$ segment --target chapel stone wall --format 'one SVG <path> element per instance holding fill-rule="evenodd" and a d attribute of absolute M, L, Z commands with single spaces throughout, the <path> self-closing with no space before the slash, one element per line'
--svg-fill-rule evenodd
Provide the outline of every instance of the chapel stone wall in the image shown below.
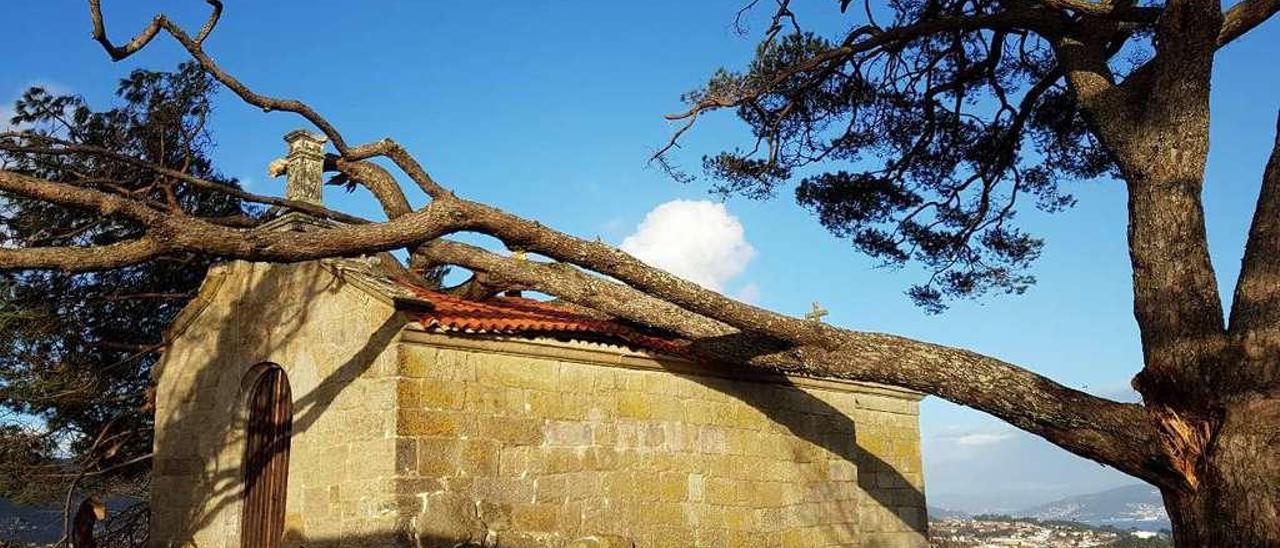
<path fill-rule="evenodd" d="M 453 545 L 465 541 L 492 546 L 925 546 L 925 510 L 919 448 L 917 394 L 858 384 L 784 379 L 726 380 L 675 360 L 659 360 L 606 344 L 427 333 L 407 320 L 392 304 L 356 288 L 321 262 L 269 265 L 233 262 L 214 271 L 194 305 L 174 325 L 175 336 L 158 369 L 155 458 L 152 488 L 152 545 L 239 547 L 244 444 L 244 398 L 255 366 L 270 361 L 285 368 L 293 393 L 294 423 L 286 505 L 286 546 Z"/>
<path fill-rule="evenodd" d="M 318 262 L 272 265 L 235 262 L 214 270 L 196 301 L 173 327 L 175 336 L 161 361 L 157 377 L 155 453 L 151 489 L 151 545 L 239 548 L 247 393 L 256 368 L 269 361 L 284 368 L 292 391 L 294 413 L 285 520 L 287 545 L 337 545 L 339 539 L 390 539 L 397 524 L 394 488 L 396 358 L 394 340 L 404 322 L 391 306 L 349 286 Z"/>
<path fill-rule="evenodd" d="M 396 459 L 398 501 L 403 527 L 425 544 L 467 541 L 507 546 L 925 546 L 925 511 L 917 426 L 918 396 L 902 391 L 850 384 L 735 381 L 662 369 L 680 365 L 627 355 L 614 347 L 477 340 L 412 332 L 401 350 L 397 384 Z"/>

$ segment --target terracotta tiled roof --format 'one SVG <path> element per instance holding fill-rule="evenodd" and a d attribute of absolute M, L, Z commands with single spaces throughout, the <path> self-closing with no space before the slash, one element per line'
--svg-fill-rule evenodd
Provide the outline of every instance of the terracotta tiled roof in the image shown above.
<path fill-rule="evenodd" d="M 594 318 L 560 305 L 521 297 L 496 297 L 483 301 L 474 301 L 414 286 L 406 286 L 418 297 L 432 305 L 431 310 L 419 313 L 418 321 L 426 328 L 456 332 L 519 335 L 575 336 L 597 339 L 612 339 L 630 346 L 678 356 L 687 354 L 683 342 L 677 339 L 646 334 L 634 328 L 616 321 Z"/>

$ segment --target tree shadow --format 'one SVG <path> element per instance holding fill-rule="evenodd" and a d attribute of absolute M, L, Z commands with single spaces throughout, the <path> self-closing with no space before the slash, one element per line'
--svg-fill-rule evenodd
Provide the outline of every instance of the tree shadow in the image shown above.
<path fill-rule="evenodd" d="M 302 374 L 302 368 L 327 369 L 327 364 L 288 362 L 273 358 L 310 326 L 313 312 L 309 302 L 341 291 L 348 284 L 316 262 L 287 265 L 236 263 L 225 264 L 220 287 L 210 288 L 210 302 L 195 304 L 204 307 L 186 324 L 190 359 L 167 358 L 161 375 L 190 376 L 173 392 L 157 396 L 171 398 L 164 417 L 156 417 L 157 455 L 153 470 L 153 523 L 183 524 L 182 530 L 168 534 L 180 542 L 192 542 L 195 533 L 210 526 L 225 511 L 238 511 L 244 487 L 244 474 L 238 458 L 244 449 L 248 406 L 245 399 L 256 378 L 254 368 L 269 361 L 284 367 L 292 385 Z M 293 432 L 295 436 L 312 429 L 338 396 L 367 371 L 408 320 L 394 311 L 364 337 L 363 344 L 308 390 L 295 392 Z M 226 314 L 220 318 L 203 318 L 211 312 Z M 238 536 L 238 530 L 221 532 Z"/>
<path fill-rule="evenodd" d="M 846 410 L 841 410 L 799 386 L 787 375 L 756 370 L 745 376 L 739 370 L 731 377 L 710 367 L 696 367 L 700 372 L 692 374 L 683 369 L 670 372 L 734 398 L 754 408 L 798 438 L 822 448 L 841 459 L 856 465 L 858 486 L 863 494 L 884 508 L 892 510 L 899 523 L 927 538 L 927 523 L 925 494 L 892 463 L 886 461 L 864 447 L 858 440 L 858 426 Z M 728 341 L 704 341 L 699 343 L 721 345 Z M 857 508 L 858 512 L 866 512 L 866 508 Z"/>
<path fill-rule="evenodd" d="M 236 451 L 243 452 L 247 388 L 253 384 L 253 366 L 269 360 L 306 333 L 314 319 L 310 301 L 340 292 L 348 283 L 317 262 L 286 265 L 234 263 L 224 266 L 222 287 L 211 288 L 214 302 L 203 304 L 225 313 L 222 326 L 189 324 L 201 333 L 185 333 L 199 338 L 188 342 L 203 349 L 184 360 L 177 356 L 166 357 L 164 375 L 190 375 L 182 385 L 195 392 L 169 394 L 168 413 L 157 424 L 157 447 L 166 444 L 154 463 L 153 498 L 154 524 L 167 519 L 184 525 L 170 536 L 179 543 L 192 543 L 195 532 L 207 528 L 227 512 L 238 512 L 245 481 Z M 732 397 L 758 410 L 793 435 L 857 466 L 857 484 L 866 497 L 896 512 L 897 519 L 910 530 L 925 536 L 924 493 L 893 466 L 859 444 L 854 418 L 800 387 L 784 375 L 761 373 L 745 382 L 736 371 L 733 378 L 709 368 L 668 371 Z M 370 370 L 398 336 L 409 319 L 402 313 L 391 310 L 387 316 L 366 326 L 352 325 L 361 341 L 342 347 L 347 356 L 329 370 L 327 364 L 277 363 L 292 373 L 307 367 L 328 372 L 307 389 L 294 392 L 294 435 L 314 429 L 330 410 L 336 398 Z M 389 532 L 385 535 L 361 535 L 305 539 L 306 546 L 373 546 L 406 545 L 411 537 Z M 223 538 L 238 539 L 239 530 L 221 530 Z M 238 516 L 219 525 L 228 529 Z M 449 545 L 449 539 L 435 539 L 439 545 Z M 732 341 L 708 341 L 716 345 Z"/>

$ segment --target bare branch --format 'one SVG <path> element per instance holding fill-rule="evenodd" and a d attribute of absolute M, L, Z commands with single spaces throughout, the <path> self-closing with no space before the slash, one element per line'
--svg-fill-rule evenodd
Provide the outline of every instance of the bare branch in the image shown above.
<path fill-rule="evenodd" d="M 121 46 L 116 46 L 107 37 L 99 0 L 88 0 L 93 29 L 92 36 L 109 54 L 114 62 L 126 58 L 144 47 L 154 38 L 161 28 L 162 15 L 153 18 L 152 22 L 128 42 Z"/>
<path fill-rule="evenodd" d="M 345 139 L 335 126 L 308 105 L 298 100 L 277 98 L 259 94 L 221 68 L 203 49 L 202 42 L 221 14 L 221 3 L 216 0 L 207 0 L 216 9 L 196 39 L 191 38 L 185 31 L 162 14 L 157 15 L 146 29 L 127 45 L 122 47 L 115 46 L 107 39 L 100 7 L 100 0 L 89 0 L 94 27 L 94 36 L 115 60 L 123 59 L 145 47 L 160 30 L 165 30 L 200 64 L 203 69 L 247 103 L 269 112 L 275 110 L 297 113 L 326 135 L 343 158 L 353 161 L 362 160 L 381 155 L 389 158 L 431 197 L 440 198 L 448 193 L 397 143 L 390 139 L 350 148 Z"/>
<path fill-rule="evenodd" d="M 414 157 L 394 140 L 388 138 L 376 142 L 352 148 L 344 153 L 344 158 L 355 161 L 371 158 L 377 156 L 384 156 L 390 159 L 406 174 L 429 196 L 435 199 L 442 199 L 451 193 L 433 179 Z"/>
<path fill-rule="evenodd" d="M 213 7 L 210 15 L 194 40 L 198 44 L 202 44 L 217 24 L 220 18 L 224 6 L 220 0 L 207 0 L 205 1 Z"/>
<path fill-rule="evenodd" d="M 150 170 L 156 173 L 173 178 L 196 187 L 225 194 L 251 202 L 277 206 L 347 223 L 360 224 L 370 222 L 365 219 L 304 202 L 277 198 L 250 193 L 235 187 L 210 181 L 179 171 L 158 166 L 146 161 L 100 147 L 76 144 L 40 136 L 39 140 L 45 140 L 57 143 L 57 147 L 38 147 L 18 145 L 0 141 L 0 150 L 24 153 L 54 155 L 77 154 L 88 154 L 107 158 Z M 0 137 L 9 136 L 32 137 L 28 134 L 4 133 Z"/>
<path fill-rule="evenodd" d="M 0 271 L 20 269 L 52 269 L 81 272 L 112 269 L 142 263 L 164 254 L 167 250 L 157 241 L 145 237 L 140 239 L 104 246 L 79 248 L 67 247 L 44 247 L 17 249 L 0 248 Z"/>
<path fill-rule="evenodd" d="M 164 14 L 157 14 L 148 26 L 124 46 L 116 46 L 107 37 L 99 0 L 88 0 L 94 29 L 93 36 L 111 56 L 113 60 L 122 60 L 142 49 L 162 30 L 173 36 L 206 71 L 247 103 L 261 108 L 266 111 L 279 110 L 299 114 L 322 131 L 341 153 L 345 154 L 347 147 L 345 140 L 335 127 L 304 103 L 295 100 L 274 98 L 255 93 L 240 81 L 231 76 L 203 51 L 202 42 L 221 13 L 221 2 L 209 2 L 215 6 L 213 15 L 197 37 L 193 38 Z"/>
<path fill-rule="evenodd" d="M 666 144 L 660 148 L 650 156 L 650 162 L 654 161 L 663 162 L 666 154 L 674 148 L 679 146 L 679 141 L 682 136 L 695 125 L 700 115 L 705 109 L 699 109 L 695 108 L 684 119 L 684 123 L 680 125 L 668 140 Z M 668 116 L 667 118 L 674 121 L 681 118 L 675 118 Z M 730 106 L 726 103 L 719 106 Z"/>
<path fill-rule="evenodd" d="M 382 206 L 384 212 L 389 219 L 398 217 L 411 212 L 412 208 L 396 180 L 389 172 L 376 164 L 365 161 L 353 161 L 338 157 L 332 157 L 334 168 L 369 190 Z"/>

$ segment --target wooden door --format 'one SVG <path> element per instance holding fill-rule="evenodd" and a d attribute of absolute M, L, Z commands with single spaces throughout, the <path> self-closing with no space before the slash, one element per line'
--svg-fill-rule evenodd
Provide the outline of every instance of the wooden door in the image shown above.
<path fill-rule="evenodd" d="M 250 395 L 245 462 L 245 494 L 241 530 L 241 547 L 246 548 L 279 548 L 283 536 L 290 441 L 292 426 L 292 404 L 290 388 L 284 371 L 277 366 L 272 366 L 259 375 Z"/>

